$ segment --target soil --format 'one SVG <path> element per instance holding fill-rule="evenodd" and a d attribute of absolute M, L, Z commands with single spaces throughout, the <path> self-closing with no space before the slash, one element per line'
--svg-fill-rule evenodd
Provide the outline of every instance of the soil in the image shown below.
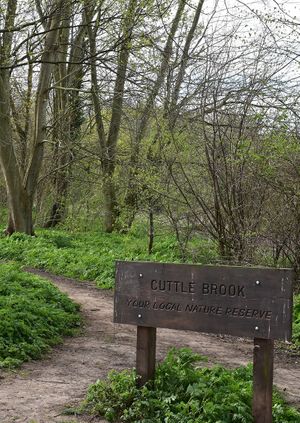
<path fill-rule="evenodd" d="M 136 331 L 135 326 L 112 324 L 113 306 L 113 292 L 99 290 L 89 283 L 80 282 L 32 269 L 27 270 L 50 279 L 73 300 L 80 304 L 84 321 L 84 328 L 78 336 L 65 339 L 64 343 L 54 348 L 44 359 L 23 364 L 20 369 L 13 372 L 0 371 L 0 423 L 58 423 L 75 422 L 84 423 L 92 421 L 89 417 L 67 417 L 66 409 L 76 405 L 84 398 L 87 387 L 98 379 L 105 378 L 109 370 L 131 368 L 135 366 L 135 353 Z M 158 333 L 157 346 L 157 359 L 162 360 L 170 346 L 189 346 L 195 351 L 209 358 L 208 365 L 220 364 L 232 368 L 252 361 L 252 340 L 182 331 L 159 329 Z M 275 358 L 274 381 L 290 403 L 300 408 L 300 357 L 296 354 L 289 354 L 277 348 Z M 93 419 L 94 423 L 105 423 L 105 420 Z"/>

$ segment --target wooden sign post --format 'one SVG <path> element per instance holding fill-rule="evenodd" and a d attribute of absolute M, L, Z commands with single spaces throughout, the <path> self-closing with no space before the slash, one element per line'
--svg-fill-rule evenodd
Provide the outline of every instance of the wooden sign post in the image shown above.
<path fill-rule="evenodd" d="M 137 326 L 137 337 L 136 360 L 136 370 L 138 375 L 140 376 L 138 380 L 138 385 L 142 386 L 148 381 L 154 379 L 155 373 L 156 349 L 156 328 L 150 327 Z"/>
<path fill-rule="evenodd" d="M 272 399 L 274 339 L 290 340 L 292 332 L 292 271 L 287 269 L 249 268 L 222 266 L 207 266 L 134 262 L 116 262 L 116 281 L 114 315 L 114 322 L 137 325 L 137 348 L 136 367 L 140 386 L 154 378 L 155 369 L 156 327 L 179 329 L 254 338 L 253 381 L 253 415 L 255 423 L 272 423 Z"/>
<path fill-rule="evenodd" d="M 273 377 L 273 369 L 274 347 L 274 340 L 255 338 L 254 343 L 253 370 L 253 415 L 255 423 L 272 423 L 272 399 Z"/>

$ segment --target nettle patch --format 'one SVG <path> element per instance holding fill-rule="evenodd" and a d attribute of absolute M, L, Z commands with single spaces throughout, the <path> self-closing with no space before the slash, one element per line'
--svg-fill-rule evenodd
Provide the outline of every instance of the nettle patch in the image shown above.
<path fill-rule="evenodd" d="M 73 334 L 75 329 L 80 326 L 79 306 L 62 293 L 52 284 L 45 280 L 21 271 L 19 265 L 13 264 L 2 264 L 0 268 L 0 367 L 13 367 L 26 360 L 38 358 L 52 346 L 62 341 L 63 336 Z"/>
<path fill-rule="evenodd" d="M 229 370 L 219 366 L 212 368 L 203 367 L 206 358 L 194 353 L 190 349 L 184 348 L 179 350 L 171 349 L 165 360 L 157 366 L 155 381 L 148 383 L 141 388 L 137 388 L 137 377 L 135 371 L 125 370 L 121 372 L 111 371 L 105 381 L 99 380 L 89 388 L 84 402 L 78 412 L 106 418 L 109 422 L 154 423 L 252 423 L 252 366 L 240 367 L 234 370 Z M 287 406 L 278 392 L 273 393 L 273 423 L 300 423 L 300 413 L 295 409 Z"/>
<path fill-rule="evenodd" d="M 47 270 L 57 274 L 81 280 L 93 280 L 99 288 L 109 289 L 114 286 L 115 260 L 123 260 L 169 262 L 179 263 L 181 261 L 178 246 L 174 237 L 167 233 L 155 244 L 151 257 L 147 252 L 147 235 L 145 231 L 132 231 L 126 235 L 117 233 L 109 234 L 98 232 L 77 232 L 71 233 L 65 230 L 59 230 L 37 230 L 37 238 L 17 233 L 9 237 L 0 237 L 0 259 L 9 260 L 14 260 L 25 265 Z M 187 261 L 201 264 L 214 263 L 218 258 L 216 245 L 210 240 L 198 237 L 194 242 L 193 247 L 199 253 L 187 257 Z M 293 340 L 296 346 L 300 344 L 300 296 L 294 296 L 294 303 Z"/>

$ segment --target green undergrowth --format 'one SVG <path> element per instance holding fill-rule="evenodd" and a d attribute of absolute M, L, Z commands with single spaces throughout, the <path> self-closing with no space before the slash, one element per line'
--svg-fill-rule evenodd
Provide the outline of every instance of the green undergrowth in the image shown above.
<path fill-rule="evenodd" d="M 166 230 L 156 235 L 153 252 L 150 256 L 147 251 L 148 245 L 147 228 L 140 225 L 135 227 L 130 233 L 126 234 L 115 233 L 109 234 L 98 232 L 68 232 L 64 230 L 37 230 L 37 236 L 34 237 L 18 233 L 14 234 L 10 237 L 0 237 L 0 260 L 13 260 L 22 264 L 80 280 L 87 280 L 94 281 L 99 288 L 108 289 L 114 287 L 115 260 L 138 261 L 150 261 L 178 263 L 182 262 L 176 238 Z M 186 261 L 192 263 L 206 264 L 218 261 L 217 245 L 210 239 L 199 236 L 193 239 L 190 244 Z M 293 338 L 297 345 L 300 345 L 300 296 L 295 297 Z"/>
<path fill-rule="evenodd" d="M 75 329 L 80 325 L 79 306 L 71 301 L 66 295 L 62 293 L 51 283 L 35 276 L 26 273 L 20 270 L 20 266 L 16 264 L 1 264 L 0 269 L 0 367 L 14 367 L 25 361 L 38 358 L 52 346 L 62 341 L 62 336 L 73 334 Z"/>
<path fill-rule="evenodd" d="M 147 385 L 140 389 L 136 388 L 136 376 L 134 371 L 125 370 L 121 372 L 111 371 L 106 381 L 99 380 L 89 387 L 85 400 L 78 412 L 106 418 L 109 422 L 162 423 L 252 423 L 251 407 L 252 399 L 252 366 L 242 367 L 232 370 L 228 370 L 219 366 L 212 368 L 198 367 L 197 363 L 205 359 L 186 348 L 178 350 L 171 349 L 166 358 L 157 368 L 155 382 Z M 279 393 L 275 391 L 273 395 L 273 423 L 300 423 L 300 413 L 286 404 Z"/>
<path fill-rule="evenodd" d="M 112 288 L 114 284 L 114 276 L 115 260 L 125 260 L 171 262 L 177 262 L 181 261 L 176 239 L 169 233 L 159 237 L 155 243 L 152 255 L 147 254 L 147 235 L 138 231 L 133 231 L 128 234 L 121 234 L 115 233 L 109 234 L 98 232 L 79 232 L 71 233 L 61 230 L 38 230 L 36 237 L 26 235 L 18 233 L 14 234 L 10 237 L 0 237 L 0 259 L 18 261 L 24 265 L 47 270 L 57 274 L 78 279 L 95 281 L 99 288 Z M 217 250 L 213 241 L 197 239 L 193 241 L 191 253 L 188 261 L 193 261 L 207 264 L 217 258 Z M 197 257 L 194 257 L 194 251 L 197 251 Z"/>
<path fill-rule="evenodd" d="M 298 349 L 300 348 L 300 295 L 296 295 L 294 296 L 293 313 L 293 340 Z"/>

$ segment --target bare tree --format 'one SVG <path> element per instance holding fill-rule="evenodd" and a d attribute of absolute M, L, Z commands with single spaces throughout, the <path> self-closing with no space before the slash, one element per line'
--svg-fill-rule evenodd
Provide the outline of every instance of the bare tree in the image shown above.
<path fill-rule="evenodd" d="M 0 98 L 4 100 L 0 102 L 0 125 L 2 129 L 0 139 L 0 154 L 1 166 L 5 179 L 8 197 L 9 211 L 10 215 L 7 233 L 17 231 L 33 234 L 32 210 L 35 192 L 42 163 L 46 136 L 47 110 L 49 91 L 51 84 L 53 65 L 55 58 L 55 52 L 61 20 L 61 13 L 64 2 L 60 1 L 53 2 L 43 41 L 43 49 L 40 60 L 41 62 L 35 102 L 33 139 L 31 151 L 26 169 L 22 169 L 18 163 L 14 146 L 13 138 L 10 103 L 11 91 L 11 63 L 12 45 L 17 5 L 17 1 L 10 0 L 7 5 L 4 31 L 1 37 L 0 80 Z"/>
<path fill-rule="evenodd" d="M 129 174 L 126 200 L 125 200 L 128 216 L 127 227 L 131 226 L 138 208 L 138 202 L 139 190 L 135 182 L 140 156 L 140 150 L 142 141 L 145 136 L 148 124 L 151 118 L 157 97 L 164 83 L 170 67 L 170 63 L 172 56 L 174 40 L 187 2 L 183 0 L 178 2 L 178 7 L 170 28 L 163 51 L 160 65 L 154 77 L 154 82 L 150 89 L 144 105 L 139 116 L 136 131 L 133 137 L 129 165 Z M 201 0 L 198 5 L 193 24 L 191 29 L 188 34 L 186 45 L 184 49 L 184 55 L 187 56 L 189 47 L 197 24 L 199 19 L 201 9 L 204 1 Z M 187 57 L 182 58 L 182 65 L 179 78 L 183 77 L 184 71 L 186 65 Z M 151 214 L 151 206 L 150 211 Z"/>
<path fill-rule="evenodd" d="M 66 212 L 66 205 L 70 182 L 70 176 L 74 159 L 75 149 L 76 144 L 80 141 L 80 129 L 83 118 L 83 114 L 81 109 L 82 103 L 80 92 L 82 88 L 84 72 L 83 65 L 85 49 L 85 41 L 87 29 L 84 23 L 84 15 L 76 34 L 71 21 L 74 11 L 71 9 L 75 7 L 70 2 L 65 5 L 63 18 L 64 24 L 60 31 L 58 49 L 56 55 L 56 59 L 57 63 L 54 68 L 53 77 L 53 104 L 52 129 L 53 161 L 54 169 L 52 170 L 53 194 L 53 203 L 51 209 L 50 215 L 44 227 L 53 227 L 60 223 Z"/>

